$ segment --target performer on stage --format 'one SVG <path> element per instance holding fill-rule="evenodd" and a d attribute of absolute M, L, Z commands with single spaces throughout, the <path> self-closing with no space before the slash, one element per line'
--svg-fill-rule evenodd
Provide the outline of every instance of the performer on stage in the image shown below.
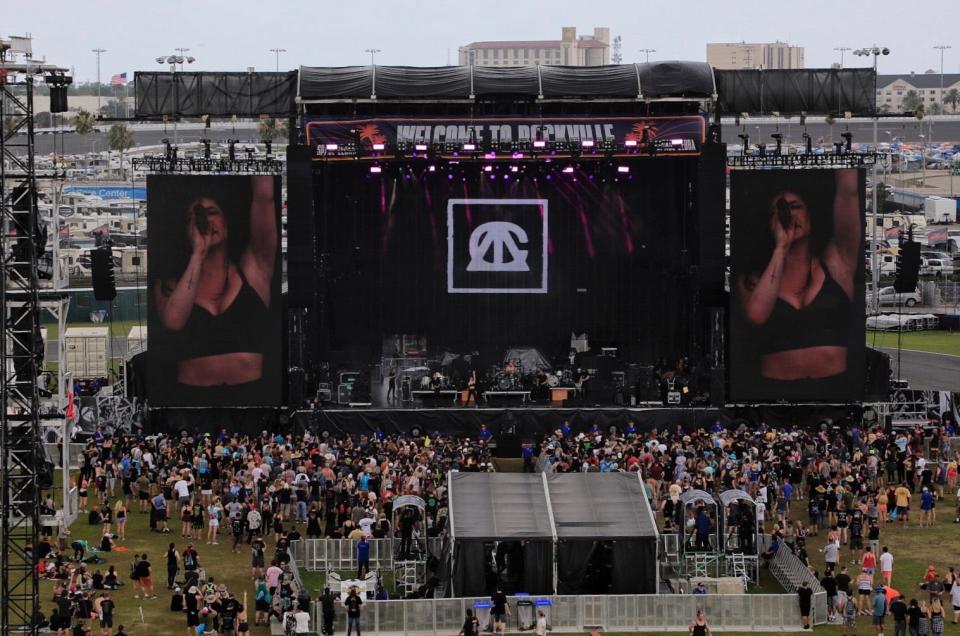
<path fill-rule="evenodd" d="M 467 383 L 467 394 L 464 406 L 469 406 L 472 399 L 475 406 L 478 406 L 478 402 L 477 385 L 478 385 L 476 371 L 471 368 Z"/>
<path fill-rule="evenodd" d="M 430 387 L 436 396 L 439 394 L 442 388 L 442 377 L 440 372 L 435 372 L 432 377 L 430 383 Z"/>
<path fill-rule="evenodd" d="M 395 366 L 390 369 L 387 380 L 388 383 L 387 398 L 388 403 L 396 399 L 396 388 L 397 370 Z"/>

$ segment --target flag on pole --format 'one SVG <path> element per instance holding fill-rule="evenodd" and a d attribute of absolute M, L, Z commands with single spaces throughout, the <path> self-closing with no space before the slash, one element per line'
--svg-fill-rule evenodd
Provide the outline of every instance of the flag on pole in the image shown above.
<path fill-rule="evenodd" d="M 111 86 L 124 86 L 127 82 L 127 74 L 126 72 L 117 74 L 112 75 L 111 80 Z"/>

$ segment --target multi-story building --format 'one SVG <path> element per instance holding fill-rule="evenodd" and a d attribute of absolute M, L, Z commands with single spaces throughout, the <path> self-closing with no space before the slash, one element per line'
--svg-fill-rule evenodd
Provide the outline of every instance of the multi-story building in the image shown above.
<path fill-rule="evenodd" d="M 777 41 L 773 43 L 708 43 L 706 47 L 707 63 L 713 67 L 719 69 L 804 69 L 804 48 Z"/>
<path fill-rule="evenodd" d="M 941 74 L 932 70 L 921 74 L 877 75 L 876 106 L 880 112 L 896 113 L 915 110 L 917 106 L 922 105 L 928 114 L 932 105 L 936 104 L 943 107 L 945 113 L 955 113 L 960 105 L 960 73 L 945 73 L 942 78 L 943 93 L 941 96 Z"/>
<path fill-rule="evenodd" d="M 597 66 L 609 64 L 610 38 L 610 31 L 608 27 L 594 27 L 592 35 L 584 35 L 578 36 L 575 27 L 562 27 L 561 40 L 503 41 L 486 41 L 474 42 L 459 48 L 459 65 L 467 65 L 507 67 L 512 66 L 535 65 Z"/>

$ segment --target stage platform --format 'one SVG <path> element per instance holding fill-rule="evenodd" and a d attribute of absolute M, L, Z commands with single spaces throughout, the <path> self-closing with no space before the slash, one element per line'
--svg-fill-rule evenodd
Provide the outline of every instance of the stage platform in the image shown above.
<path fill-rule="evenodd" d="M 510 434 L 526 439 L 538 438 L 544 433 L 555 430 L 567 422 L 575 432 L 587 432 L 595 425 L 603 432 L 615 425 L 619 431 L 626 431 L 632 421 L 636 432 L 682 428 L 687 431 L 710 427 L 718 420 L 727 425 L 740 423 L 749 427 L 798 425 L 815 426 L 828 420 L 832 425 L 842 425 L 855 409 L 859 417 L 860 405 L 816 404 L 715 407 L 676 407 L 648 406 L 633 408 L 561 408 L 531 405 L 512 408 L 468 407 L 383 409 L 370 407 L 332 408 L 290 411 L 286 409 L 256 408 L 150 409 L 146 429 L 150 433 L 185 431 L 191 433 L 217 432 L 223 428 L 239 433 L 258 434 L 263 430 L 298 434 L 308 428 L 316 433 L 328 432 L 332 434 L 406 433 L 414 431 L 469 436 L 477 435 L 481 424 L 485 424 L 494 436 Z"/>

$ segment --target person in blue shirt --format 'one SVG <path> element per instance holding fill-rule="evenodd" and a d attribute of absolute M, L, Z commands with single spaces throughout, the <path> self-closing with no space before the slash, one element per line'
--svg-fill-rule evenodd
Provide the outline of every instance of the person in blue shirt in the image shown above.
<path fill-rule="evenodd" d="M 564 438 L 569 438 L 572 432 L 569 422 L 565 420 L 561 428 L 561 432 Z"/>
<path fill-rule="evenodd" d="M 492 438 L 492 433 L 488 430 L 486 424 L 481 424 L 480 427 L 479 438 L 484 441 L 488 441 Z"/>
<path fill-rule="evenodd" d="M 357 556 L 358 564 L 357 579 L 362 579 L 363 575 L 369 571 L 369 544 L 366 537 L 362 537 L 357 544 Z"/>
<path fill-rule="evenodd" d="M 525 444 L 522 449 L 523 468 L 523 472 L 527 473 L 531 473 L 535 472 L 533 459 L 534 455 L 534 451 L 533 446 L 529 444 Z"/>
<path fill-rule="evenodd" d="M 935 518 L 934 516 L 935 500 L 934 493 L 928 487 L 924 486 L 921 494 L 919 527 L 932 527 Z"/>
<path fill-rule="evenodd" d="M 153 522 L 151 525 L 154 530 L 169 534 L 170 531 L 167 525 L 167 503 L 162 492 L 152 499 L 152 512 Z"/>
<path fill-rule="evenodd" d="M 883 628 L 885 616 L 887 612 L 887 604 L 885 588 L 878 586 L 875 590 L 875 594 L 873 601 L 872 623 L 876 628 L 878 634 L 883 634 Z"/>
<path fill-rule="evenodd" d="M 711 520 L 706 511 L 705 507 L 701 507 L 698 512 L 695 518 L 695 525 L 696 539 L 695 550 L 709 550 L 709 537 L 712 526 Z"/>
<path fill-rule="evenodd" d="M 629 435 L 635 435 L 637 431 L 636 432 L 636 427 L 634 421 L 629 421 L 626 430 L 626 434 Z"/>

